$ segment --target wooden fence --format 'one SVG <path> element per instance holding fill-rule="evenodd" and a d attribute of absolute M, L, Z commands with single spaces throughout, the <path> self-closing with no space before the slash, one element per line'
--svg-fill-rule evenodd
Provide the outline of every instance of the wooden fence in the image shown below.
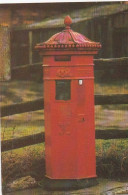
<path fill-rule="evenodd" d="M 43 74 L 42 66 L 42 62 L 34 64 L 33 64 L 21 66 L 19 67 L 13 67 L 11 71 L 11 75 L 12 79 L 20 79 L 22 80 L 27 79 L 31 80 L 35 79 L 37 80 L 41 78 L 42 78 Z M 124 70 L 128 71 L 128 57 L 121 57 L 123 58 L 119 58 L 103 59 L 95 59 L 94 62 L 95 66 L 94 67 L 95 70 L 107 70 L 112 69 L 116 71 L 117 69 L 120 70 L 124 69 Z M 38 75 L 37 77 L 34 75 Z"/>
<path fill-rule="evenodd" d="M 42 98 L 27 102 L 20 103 L 4 106 L 1 107 L 1 117 L 5 117 L 10 115 L 23 113 L 33 111 L 40 110 L 44 108 L 44 101 L 43 96 Z M 13 139 L 1 141 L 3 142 L 1 144 L 2 152 L 27 146 L 41 143 L 45 141 L 45 137 L 44 133 L 39 133 L 37 134 L 31 135 Z M 95 95 L 95 105 L 120 104 L 128 104 L 128 94 L 113 94 L 109 95 Z M 114 68 L 114 69 L 120 66 L 122 68 L 128 68 L 128 58 L 121 58 L 119 59 L 101 59 L 95 60 L 96 68 L 96 70 L 100 70 L 102 69 L 107 70 L 110 68 Z M 128 130 L 118 130 L 112 129 L 110 130 L 96 130 L 96 139 L 117 139 L 128 138 Z M 13 74 L 11 75 L 14 76 L 20 74 L 22 68 L 22 75 L 26 70 L 26 76 L 27 74 L 27 70 L 28 72 L 31 67 L 31 72 L 32 72 L 38 69 L 38 71 L 37 72 L 41 70 L 42 68 L 41 64 L 36 64 L 38 65 L 33 65 L 28 68 L 28 66 L 21 67 L 12 69 Z M 35 67 L 38 66 L 37 68 Z"/>
<path fill-rule="evenodd" d="M 32 145 L 42 143 L 45 141 L 45 136 L 44 132 L 40 132 L 42 133 L 39 133 L 31 135 L 18 138 L 7 140 L 2 141 L 1 148 L 1 150 L 2 152 L 11 150 L 21 148 L 23 147 Z M 112 139 L 119 139 L 128 138 L 128 130 L 115 130 L 111 129 L 113 130 L 96 130 L 96 139 L 105 139 L 103 140 Z"/>
<path fill-rule="evenodd" d="M 40 110 L 44 108 L 44 99 L 42 98 L 40 98 L 38 99 L 26 102 L 13 104 L 12 105 L 2 106 L 1 109 L 1 117 L 9 116 L 10 115 L 23 113 L 33 111 Z M 110 104 L 108 105 L 113 104 L 128 104 L 128 94 L 114 94 L 112 95 L 95 95 L 95 105 L 105 105 Z"/>

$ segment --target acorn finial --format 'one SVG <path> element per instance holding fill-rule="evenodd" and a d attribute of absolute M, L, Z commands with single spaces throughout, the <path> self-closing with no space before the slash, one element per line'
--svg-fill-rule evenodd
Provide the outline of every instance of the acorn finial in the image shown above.
<path fill-rule="evenodd" d="M 70 16 L 68 16 L 70 15 L 66 16 L 64 20 L 64 25 L 65 23 L 66 28 L 70 28 L 71 23 L 72 25 L 72 20 Z"/>

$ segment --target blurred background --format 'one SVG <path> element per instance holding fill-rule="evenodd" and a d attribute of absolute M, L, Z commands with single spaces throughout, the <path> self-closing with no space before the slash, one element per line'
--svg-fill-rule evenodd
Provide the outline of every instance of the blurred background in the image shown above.
<path fill-rule="evenodd" d="M 124 2 L 79 2 L 59 3 L 55 3 L 21 4 L 16 4 L 0 5 L 0 24 L 1 28 L 0 35 L 2 45 L 1 60 L 1 75 L 0 73 L 1 80 L 6 80 L 13 79 L 13 73 L 11 72 L 13 68 L 20 67 L 27 64 L 29 68 L 33 64 L 42 62 L 38 52 L 34 48 L 36 44 L 47 40 L 54 34 L 64 29 L 63 20 L 66 15 L 70 15 L 73 21 L 72 26 L 73 30 L 85 35 L 90 39 L 96 41 L 101 42 L 102 48 L 96 58 L 114 58 L 127 57 L 128 49 L 128 3 L 124 1 Z M 18 78 L 23 76 L 20 71 L 20 75 L 17 75 L 17 79 Z M 126 71 L 124 71 L 125 75 L 126 77 Z"/>

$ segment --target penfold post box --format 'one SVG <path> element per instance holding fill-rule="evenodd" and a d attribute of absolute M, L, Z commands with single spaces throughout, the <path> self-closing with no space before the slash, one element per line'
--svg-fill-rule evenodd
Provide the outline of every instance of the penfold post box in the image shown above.
<path fill-rule="evenodd" d="M 100 43 L 91 41 L 83 35 L 73 31 L 70 27 L 72 21 L 70 17 L 66 16 L 64 21 L 65 27 L 63 31 L 54 35 L 47 41 L 36 45 L 36 49 L 38 49 L 43 58 L 44 99 L 45 134 L 46 175 L 49 179 L 73 179 L 96 178 L 96 168 L 95 145 L 95 136 L 94 113 L 94 78 L 93 59 L 94 55 L 98 53 L 98 51 L 101 47 Z"/>

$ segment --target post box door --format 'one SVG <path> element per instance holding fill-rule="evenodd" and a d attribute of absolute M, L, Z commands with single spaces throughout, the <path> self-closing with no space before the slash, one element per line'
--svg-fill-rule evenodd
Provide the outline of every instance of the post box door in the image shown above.
<path fill-rule="evenodd" d="M 88 134 L 88 127 L 87 116 L 87 112 L 88 112 L 86 108 L 86 84 L 85 86 L 86 82 L 85 80 L 76 80 L 76 107 L 77 113 L 76 117 L 77 139 L 77 153 L 79 154 L 78 161 L 77 159 L 78 166 L 77 171 L 78 177 L 84 177 L 84 175 L 87 175 L 87 166 L 88 146 L 88 138 L 87 140 Z"/>
<path fill-rule="evenodd" d="M 76 87 L 76 91 L 77 95 L 76 95 L 77 113 L 77 117 L 76 115 L 77 121 L 76 129 L 77 127 L 77 152 L 79 155 L 77 162 L 78 164 L 78 168 L 77 170 L 79 175 L 77 175 L 83 177 L 86 175 L 96 176 L 94 175 L 95 169 L 95 143 L 94 124 L 94 105 L 93 84 L 93 80 L 88 80 L 84 79 L 82 80 L 77 80 Z"/>

